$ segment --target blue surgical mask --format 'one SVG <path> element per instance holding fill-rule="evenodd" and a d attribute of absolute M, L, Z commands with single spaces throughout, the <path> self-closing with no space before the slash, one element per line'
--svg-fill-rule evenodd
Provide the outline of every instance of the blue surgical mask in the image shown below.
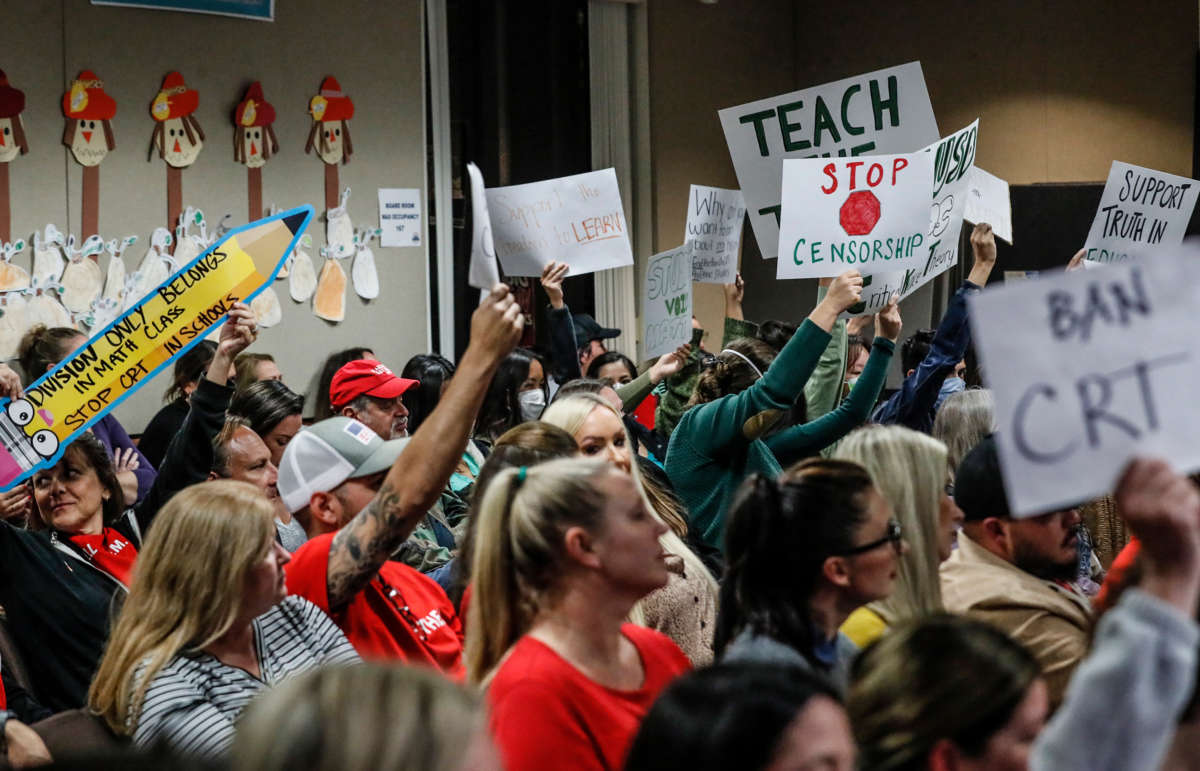
<path fill-rule="evenodd" d="M 935 410 L 939 408 L 946 398 L 951 395 L 965 390 L 966 386 L 965 381 L 961 378 L 956 376 L 947 378 L 943 383 L 940 389 L 938 397 L 935 403 Z"/>
<path fill-rule="evenodd" d="M 535 421 L 539 419 L 546 406 L 546 396 L 544 391 L 540 387 L 519 393 L 519 399 L 521 414 L 523 421 Z"/>

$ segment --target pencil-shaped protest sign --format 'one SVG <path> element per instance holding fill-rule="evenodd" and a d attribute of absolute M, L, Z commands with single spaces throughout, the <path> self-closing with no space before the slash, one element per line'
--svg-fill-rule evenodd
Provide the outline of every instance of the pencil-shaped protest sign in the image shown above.
<path fill-rule="evenodd" d="M 57 462 L 70 442 L 180 355 L 203 340 L 208 330 L 222 320 L 235 302 L 247 302 L 270 285 L 312 217 L 313 207 L 301 206 L 236 229 L 194 259 L 25 390 L 25 397 L 8 402 L 0 412 L 0 488 L 6 488 Z"/>

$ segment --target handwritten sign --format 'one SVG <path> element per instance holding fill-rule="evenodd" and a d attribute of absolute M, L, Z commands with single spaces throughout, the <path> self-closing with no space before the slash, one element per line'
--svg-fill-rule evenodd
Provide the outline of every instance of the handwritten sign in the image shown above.
<path fill-rule="evenodd" d="M 779 236 L 777 278 L 833 277 L 852 267 L 866 274 L 915 268 L 924 264 L 928 252 L 926 235 L 930 224 L 930 193 L 933 183 L 933 155 L 921 153 L 863 158 L 788 160 L 783 161 L 783 216 Z"/>
<path fill-rule="evenodd" d="M 972 170 L 969 181 L 964 219 L 973 224 L 987 223 L 991 225 L 995 236 L 1011 245 L 1013 242 L 1010 192 L 1008 182 L 976 166 Z"/>
<path fill-rule="evenodd" d="M 764 258 L 775 258 L 781 212 L 781 167 L 783 159 L 909 153 L 936 141 L 940 137 L 919 61 L 721 110 L 719 115 L 739 183 L 744 196 L 755 236 Z"/>
<path fill-rule="evenodd" d="M 996 400 L 997 438 L 1011 510 L 1020 515 L 1032 515 L 1066 507 L 1110 491 L 1124 465 L 1134 454 L 1152 454 L 1169 460 L 1181 472 L 1200 468 L 1200 411 L 1194 410 L 1194 385 L 1200 378 L 1200 354 L 1183 330 L 1192 327 L 1200 299 L 1200 263 L 1195 256 L 1160 255 L 1154 258 L 1108 266 L 1105 270 L 1059 274 L 990 289 L 971 299 L 970 316 L 973 337 Z"/>
<path fill-rule="evenodd" d="M 959 257 L 960 234 L 966 208 L 965 203 L 970 197 L 969 188 L 978 137 L 978 119 L 971 124 L 925 149 L 925 153 L 932 155 L 934 164 L 926 255 L 922 264 L 899 271 L 891 271 L 864 276 L 862 301 L 849 309 L 845 315 L 851 316 L 878 313 L 895 293 L 902 299 L 912 294 L 934 278 L 957 264 Z"/>
<path fill-rule="evenodd" d="M 1140 256 L 1162 247 L 1176 247 L 1181 243 L 1200 191 L 1200 181 L 1114 161 L 1103 192 L 1099 208 L 1085 243 L 1085 260 L 1104 263 L 1117 262 Z"/>
<path fill-rule="evenodd" d="M 467 163 L 470 185 L 472 224 L 472 235 L 468 282 L 470 286 L 487 291 L 500 281 L 499 268 L 497 264 L 483 177 L 475 163 Z"/>
<path fill-rule="evenodd" d="M 496 253 L 508 276 L 540 276 L 543 266 L 554 260 L 570 264 L 572 276 L 633 264 L 628 232 L 615 173 L 612 168 L 545 181 L 491 189 L 486 192 Z"/>
<path fill-rule="evenodd" d="M 693 314 L 692 281 L 693 241 L 651 257 L 647 264 L 643 321 L 643 340 L 644 358 L 649 359 L 661 356 L 690 341 L 692 336 L 691 318 Z"/>
<path fill-rule="evenodd" d="M 380 227 L 381 231 L 380 246 L 387 247 L 421 246 L 421 191 L 417 189 L 408 189 L 382 188 L 378 190 Z"/>
<path fill-rule="evenodd" d="M 690 241 L 694 243 L 693 281 L 703 283 L 732 284 L 736 278 L 739 249 L 745 213 L 744 200 L 740 191 L 691 184 L 684 242 Z"/>
<path fill-rule="evenodd" d="M 312 217 L 313 208 L 305 205 L 235 229 L 195 258 L 26 389 L 24 397 L 8 402 L 0 412 L 0 487 L 6 489 L 39 469 L 55 464 L 69 443 L 171 362 L 203 340 L 209 329 L 222 321 L 234 302 L 248 302 L 270 285 Z"/>

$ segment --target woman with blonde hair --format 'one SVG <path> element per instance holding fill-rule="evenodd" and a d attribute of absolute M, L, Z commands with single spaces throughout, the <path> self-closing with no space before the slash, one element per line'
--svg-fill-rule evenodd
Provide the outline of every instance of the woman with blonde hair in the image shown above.
<path fill-rule="evenodd" d="M 130 736 L 140 748 L 164 743 L 177 753 L 219 756 L 227 752 L 233 739 L 234 724 L 246 704 L 262 690 L 292 676 L 324 664 L 356 662 L 359 658 L 338 628 L 316 606 L 297 596 L 286 597 L 283 568 L 291 557 L 275 540 L 274 507 L 257 488 L 247 483 L 223 480 L 193 486 L 177 494 L 163 509 L 139 557 L 132 585 L 89 693 L 89 706 L 116 734 Z"/>
<path fill-rule="evenodd" d="M 581 393 L 552 403 L 543 414 L 542 421 L 558 426 L 574 436 L 581 456 L 601 458 L 631 476 L 646 505 L 668 528 L 660 538 L 671 572 L 667 585 L 647 596 L 635 606 L 631 620 L 666 634 L 682 649 L 696 667 L 713 662 L 712 644 L 715 627 L 718 586 L 705 565 L 685 542 L 688 535 L 687 513 L 676 497 L 642 475 L 627 431 L 619 413 L 606 400 L 591 394 Z"/>
<path fill-rule="evenodd" d="M 932 436 L 945 444 L 947 449 L 947 461 L 951 475 L 955 473 L 960 462 L 976 444 L 995 430 L 994 399 L 990 390 L 975 388 L 953 394 L 944 401 L 938 411 L 933 424 Z"/>
<path fill-rule="evenodd" d="M 890 595 L 857 609 L 843 625 L 842 631 L 860 648 L 879 638 L 889 626 L 901 620 L 933 614 L 943 611 L 939 572 L 940 563 L 950 557 L 963 514 L 950 495 L 945 444 L 922 433 L 898 425 L 874 426 L 858 429 L 847 436 L 837 450 L 836 457 L 857 463 L 869 472 L 877 489 L 892 506 L 910 547 L 901 559 L 898 579 Z"/>
<path fill-rule="evenodd" d="M 668 582 L 667 556 L 658 539 L 668 528 L 649 511 L 632 478 L 604 461 L 571 459 L 501 471 L 489 485 L 480 508 L 473 572 L 474 599 L 470 605 L 466 649 L 468 676 L 473 683 L 487 683 L 491 730 L 507 768 L 620 768 L 639 723 L 665 685 L 691 665 L 669 637 L 626 621 L 632 608 L 643 597 Z"/>
<path fill-rule="evenodd" d="M 233 771 L 374 771 L 378 769 L 405 769 L 409 771 L 438 771 L 500 769 L 487 733 L 478 696 L 427 669 L 365 663 L 351 666 L 327 667 L 296 676 L 253 702 L 240 720 L 233 747 L 232 764 Z"/>

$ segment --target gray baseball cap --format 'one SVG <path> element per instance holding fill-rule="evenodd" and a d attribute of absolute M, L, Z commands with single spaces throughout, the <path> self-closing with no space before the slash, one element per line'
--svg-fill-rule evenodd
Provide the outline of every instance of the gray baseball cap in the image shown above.
<path fill-rule="evenodd" d="M 390 468 L 408 442 L 408 437 L 385 441 L 364 424 L 354 419 L 338 416 L 318 422 L 298 433 L 288 444 L 280 460 L 277 485 L 280 496 L 289 512 L 296 513 L 307 506 L 313 493 L 330 491 L 348 479 L 369 476 Z"/>

